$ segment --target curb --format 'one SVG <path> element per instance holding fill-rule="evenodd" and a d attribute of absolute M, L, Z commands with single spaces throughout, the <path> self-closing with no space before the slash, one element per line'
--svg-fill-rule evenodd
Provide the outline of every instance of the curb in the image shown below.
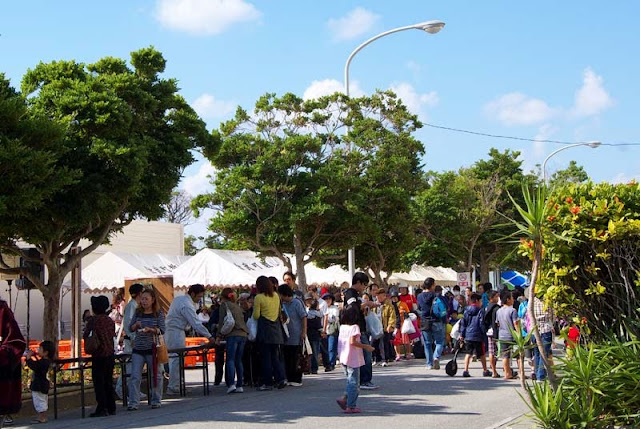
<path fill-rule="evenodd" d="M 504 426 L 517 421 L 518 420 L 526 416 L 524 415 L 526 414 L 521 414 L 514 417 L 510 417 L 503 420 L 502 421 L 495 424 L 484 429 L 498 429 Z"/>

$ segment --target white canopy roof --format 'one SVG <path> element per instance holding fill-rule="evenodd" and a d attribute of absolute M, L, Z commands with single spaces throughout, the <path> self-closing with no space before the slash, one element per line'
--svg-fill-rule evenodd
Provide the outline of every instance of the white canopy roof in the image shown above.
<path fill-rule="evenodd" d="M 213 249 L 204 249 L 184 264 L 179 267 L 173 272 L 174 280 L 174 286 L 179 287 L 187 286 L 195 283 L 199 283 L 209 286 L 247 286 L 254 285 L 257 277 L 261 275 L 277 277 L 279 281 L 287 270 L 283 262 L 277 257 L 270 257 L 260 258 L 257 253 L 250 251 L 236 251 Z M 333 266 L 326 269 L 321 269 L 312 264 L 307 264 L 305 271 L 308 284 L 317 283 L 340 283 L 344 281 L 349 281 L 349 273 L 338 266 Z"/>
<path fill-rule="evenodd" d="M 82 291 L 95 291 L 123 287 L 125 279 L 148 278 L 171 275 L 177 267 L 192 257 L 186 256 L 150 254 L 139 254 L 108 252 L 82 270 Z M 71 282 L 70 278 L 63 283 L 63 287 L 71 287 Z"/>
<path fill-rule="evenodd" d="M 434 278 L 435 282 L 443 286 L 454 286 L 457 282 L 457 272 L 450 268 L 438 267 L 430 267 L 419 265 L 413 265 L 409 273 L 395 273 L 390 276 L 388 280 L 391 283 L 405 283 L 408 285 L 421 285 L 428 276 Z"/>

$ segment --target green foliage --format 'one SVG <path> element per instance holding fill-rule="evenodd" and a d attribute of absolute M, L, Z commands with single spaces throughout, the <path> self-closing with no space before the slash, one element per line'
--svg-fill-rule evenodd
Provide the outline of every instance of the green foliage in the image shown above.
<path fill-rule="evenodd" d="M 635 183 L 613 185 L 606 183 L 595 184 L 588 182 L 584 184 L 571 184 L 556 188 L 548 201 L 546 222 L 547 230 L 544 236 L 544 256 L 538 290 L 552 303 L 559 315 L 568 318 L 585 317 L 593 340 L 602 340 L 614 335 L 624 339 L 640 339 L 640 283 L 638 275 L 640 271 L 640 192 L 640 186 Z M 531 255 L 532 250 L 524 243 L 521 247 L 522 253 Z"/>
<path fill-rule="evenodd" d="M 640 396 L 636 393 L 640 387 L 640 345 L 639 341 L 623 342 L 614 339 L 610 342 L 586 347 L 576 346 L 572 359 L 561 359 L 561 363 L 557 365 L 558 371 L 562 375 L 562 379 L 556 391 L 552 391 L 548 383 L 535 384 L 531 387 L 526 386 L 531 398 L 529 406 L 533 413 L 533 418 L 543 428 L 566 428 L 573 427 L 596 428 L 605 428 L 621 425 L 628 427 L 636 427 L 640 422 Z"/>
<path fill-rule="evenodd" d="M 549 182 L 551 188 L 552 188 L 569 184 L 574 183 L 576 184 L 583 183 L 589 180 L 589 176 L 582 166 L 579 166 L 576 161 L 572 160 L 567 168 L 563 170 L 559 170 L 553 173 Z"/>

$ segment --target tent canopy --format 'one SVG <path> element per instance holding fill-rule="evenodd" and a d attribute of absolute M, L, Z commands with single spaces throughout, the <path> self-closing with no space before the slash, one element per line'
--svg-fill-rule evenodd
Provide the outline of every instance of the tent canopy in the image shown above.
<path fill-rule="evenodd" d="M 450 268 L 438 267 L 430 267 L 414 264 L 408 273 L 393 273 L 388 279 L 388 283 L 406 283 L 407 285 L 418 286 L 423 284 L 424 280 L 428 277 L 433 277 L 436 283 L 443 286 L 452 286 L 457 284 L 457 272 Z"/>
<path fill-rule="evenodd" d="M 501 273 L 501 280 L 502 284 L 506 286 L 510 290 L 512 290 L 516 287 L 520 287 L 524 288 L 524 287 L 528 286 L 529 282 L 528 277 L 516 271 L 506 271 Z"/>
<path fill-rule="evenodd" d="M 125 286 L 125 279 L 148 278 L 167 276 L 171 276 L 175 269 L 190 258 L 189 256 L 176 256 L 153 254 L 137 254 L 114 252 L 108 252 L 82 270 L 82 291 L 101 291 Z M 63 287 L 71 287 L 71 282 L 70 278 L 63 283 Z"/>

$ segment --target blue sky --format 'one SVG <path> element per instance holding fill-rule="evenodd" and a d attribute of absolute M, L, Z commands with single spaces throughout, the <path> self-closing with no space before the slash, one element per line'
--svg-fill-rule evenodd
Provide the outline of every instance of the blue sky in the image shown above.
<path fill-rule="evenodd" d="M 341 89 L 345 59 L 358 44 L 384 30 L 434 19 L 445 21 L 447 26 L 435 36 L 414 29 L 384 37 L 359 52 L 350 67 L 351 93 L 361 94 L 392 87 L 423 122 L 493 134 L 573 142 L 640 143 L 640 58 L 637 54 L 640 41 L 640 3 L 632 1 L 605 2 L 597 1 L 478 2 L 388 1 L 167 0 L 91 2 L 85 1 L 38 1 L 5 2 L 0 18 L 0 68 L 17 88 L 24 71 L 42 61 L 64 59 L 91 62 L 108 55 L 128 58 L 131 51 L 154 44 L 168 60 L 166 76 L 178 78 L 182 93 L 213 129 L 230 116 L 238 104 L 248 109 L 264 92 L 290 92 L 311 97 Z M 560 145 L 550 143 L 503 140 L 457 133 L 425 127 L 417 133 L 425 146 L 424 169 L 449 170 L 469 165 L 486 155 L 490 148 L 521 150 L 525 168 L 532 168 Z M 580 147 L 559 153 L 548 164 L 550 172 L 565 167 L 573 158 L 597 181 L 627 181 L 640 178 L 640 146 L 615 147 L 603 146 L 596 149 Z M 186 171 L 182 186 L 193 194 L 210 190 L 206 177 L 213 169 L 201 160 Z M 187 231 L 202 235 L 207 220 L 202 220 Z"/>

